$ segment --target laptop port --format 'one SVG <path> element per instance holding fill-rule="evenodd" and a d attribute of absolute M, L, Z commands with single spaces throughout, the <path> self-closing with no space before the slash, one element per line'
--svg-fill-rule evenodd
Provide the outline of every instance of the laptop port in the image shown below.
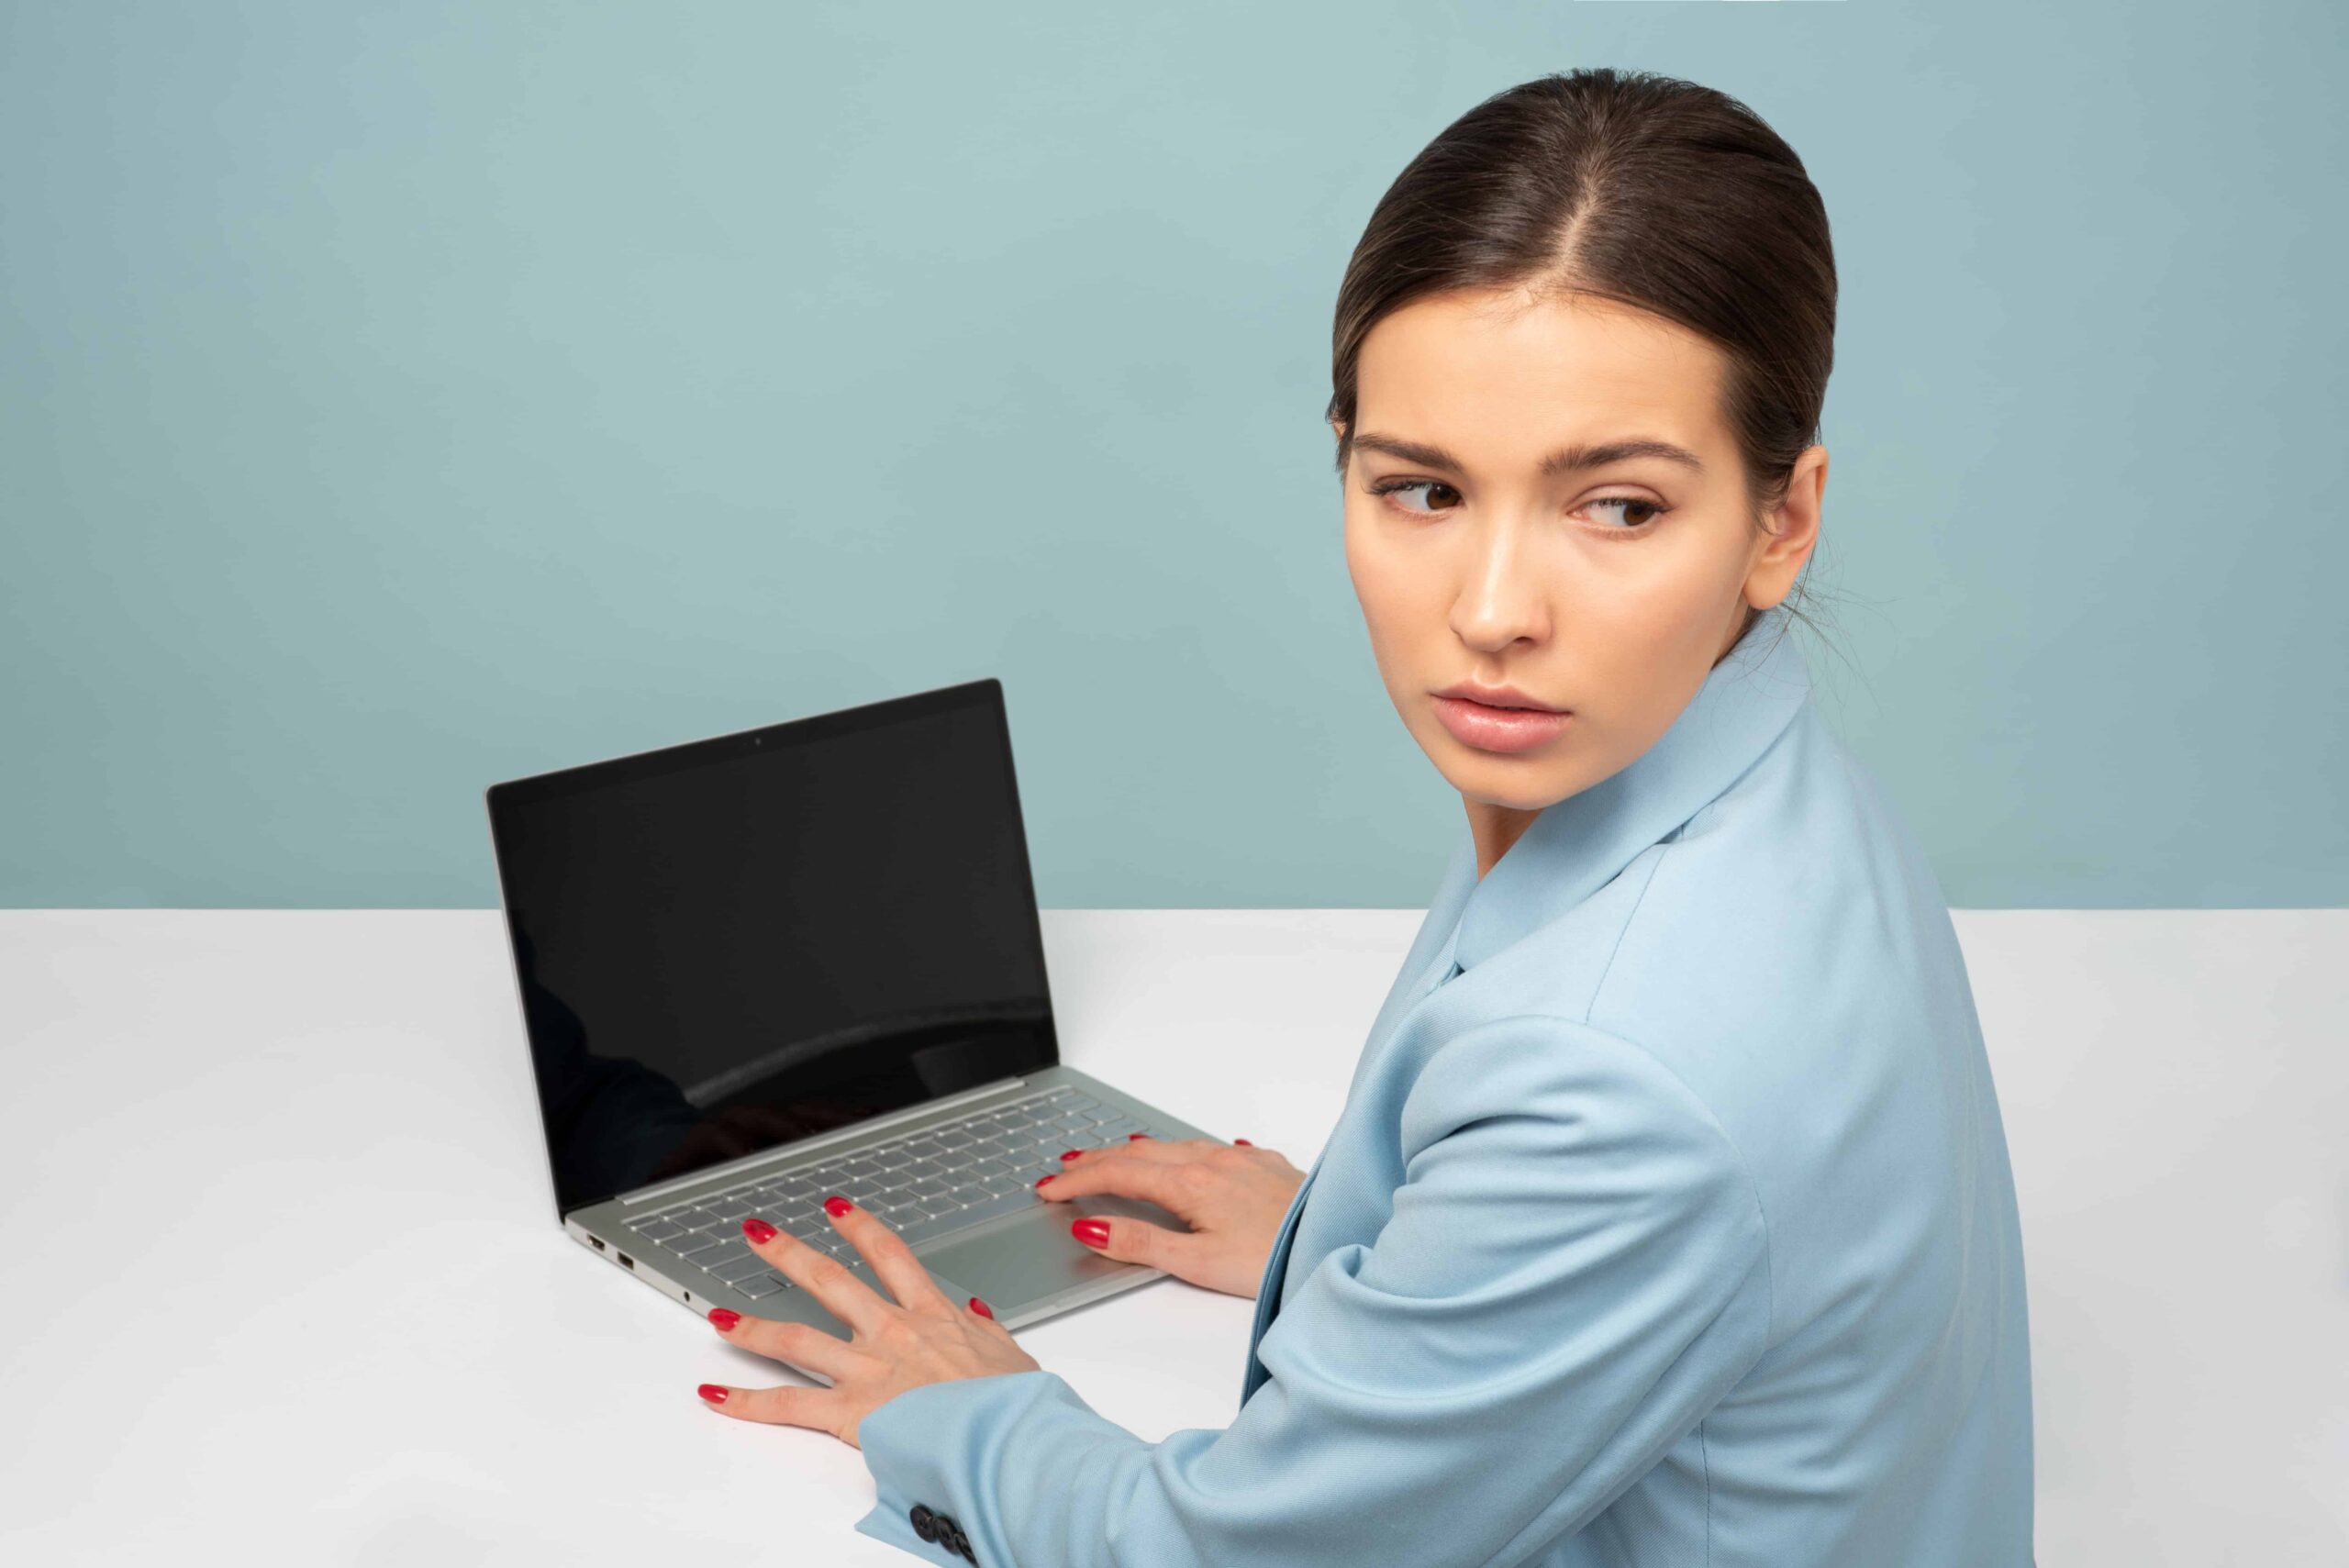
<path fill-rule="evenodd" d="M 605 1241 L 601 1238 L 590 1237 L 589 1239 L 594 1249 L 599 1251 L 607 1250 Z"/>
<path fill-rule="evenodd" d="M 624 1252 L 615 1253 L 622 1266 L 633 1271 L 636 1265 L 631 1258 Z"/>

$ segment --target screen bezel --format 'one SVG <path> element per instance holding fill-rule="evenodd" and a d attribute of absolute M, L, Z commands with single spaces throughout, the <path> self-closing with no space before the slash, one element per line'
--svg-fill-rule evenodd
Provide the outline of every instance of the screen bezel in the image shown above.
<path fill-rule="evenodd" d="M 533 1098 L 538 1101 L 547 1180 L 559 1220 L 584 1208 L 627 1195 L 625 1192 L 602 1195 L 564 1207 L 561 1202 L 549 1109 L 539 1091 L 536 1054 L 540 1042 L 530 1037 L 519 932 L 507 892 L 509 808 L 624 784 L 636 784 L 755 754 L 761 755 L 957 710 L 981 707 L 992 713 L 1010 807 L 1009 822 L 1028 916 L 1024 927 L 1043 985 L 1045 1021 L 1041 1040 L 1047 1066 L 1060 1063 L 1047 963 L 1001 680 L 985 678 L 854 706 L 765 726 L 495 783 L 484 791 L 517 1009 L 522 1024 Z M 789 1145 L 779 1145 L 679 1176 L 665 1176 L 660 1184 L 672 1185 L 765 1159 Z"/>

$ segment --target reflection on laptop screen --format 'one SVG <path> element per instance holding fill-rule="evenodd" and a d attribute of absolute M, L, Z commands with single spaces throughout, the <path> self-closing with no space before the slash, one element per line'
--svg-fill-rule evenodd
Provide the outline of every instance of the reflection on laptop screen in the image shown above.
<path fill-rule="evenodd" d="M 991 679 L 493 787 L 488 794 L 493 833 L 561 1211 L 1058 1061 L 1046 977 L 999 683 Z"/>

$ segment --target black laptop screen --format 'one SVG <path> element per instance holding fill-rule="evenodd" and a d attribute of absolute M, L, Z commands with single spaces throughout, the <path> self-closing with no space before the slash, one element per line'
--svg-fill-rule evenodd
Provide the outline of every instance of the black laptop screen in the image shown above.
<path fill-rule="evenodd" d="M 491 788 L 492 832 L 561 1211 L 1058 1061 L 1045 971 L 999 684 L 987 680 Z"/>

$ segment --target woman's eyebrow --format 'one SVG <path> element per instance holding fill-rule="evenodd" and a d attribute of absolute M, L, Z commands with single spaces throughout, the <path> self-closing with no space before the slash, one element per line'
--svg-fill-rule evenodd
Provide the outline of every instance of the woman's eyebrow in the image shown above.
<path fill-rule="evenodd" d="M 1543 458 L 1538 469 L 1543 477 L 1553 478 L 1635 458 L 1654 458 L 1680 464 L 1701 476 L 1706 466 L 1693 451 L 1675 443 L 1653 438 L 1630 438 L 1598 443 L 1571 445 Z M 1419 466 L 1464 473 L 1466 466 L 1441 447 L 1375 433 L 1358 435 L 1352 444 L 1355 450 L 1378 452 Z"/>

